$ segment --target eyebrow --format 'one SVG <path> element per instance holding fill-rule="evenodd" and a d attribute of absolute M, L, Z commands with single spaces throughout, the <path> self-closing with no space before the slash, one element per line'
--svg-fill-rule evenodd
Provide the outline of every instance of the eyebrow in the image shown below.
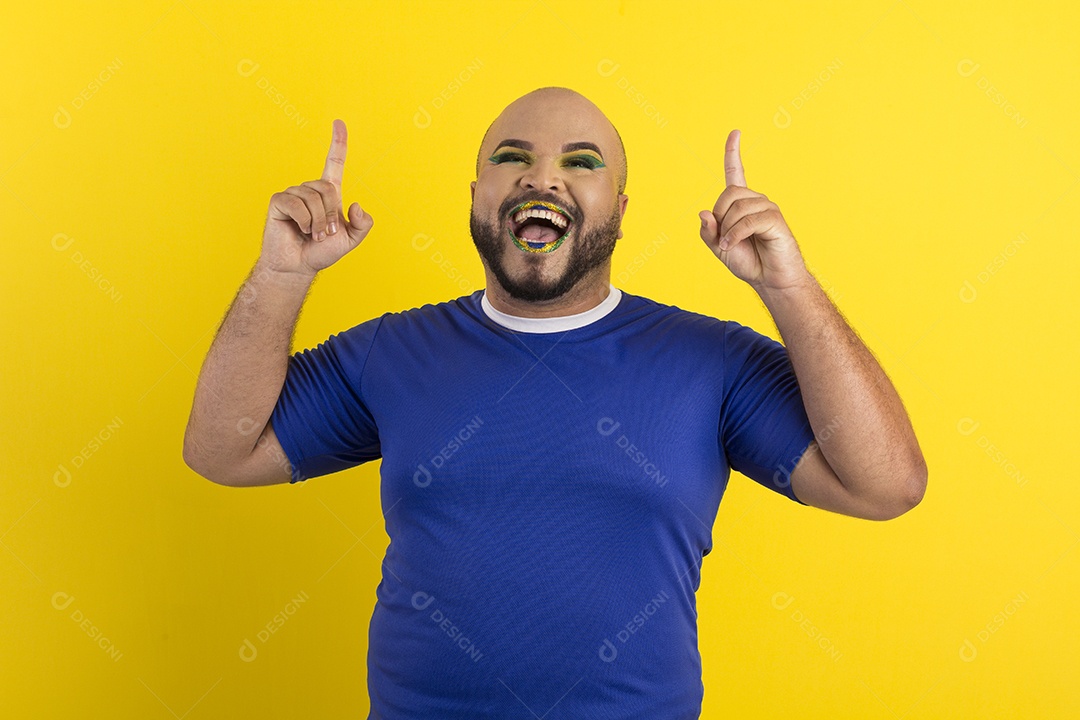
<path fill-rule="evenodd" d="M 576 142 L 572 143 L 569 143 L 563 146 L 562 150 L 564 153 L 578 150 L 587 149 L 593 151 L 602 158 L 603 156 L 598 146 L 590 142 Z"/>
<path fill-rule="evenodd" d="M 598 146 L 593 143 L 584 141 L 566 143 L 561 150 L 565 153 L 585 149 L 593 151 L 603 159 L 603 155 Z M 496 149 L 506 146 L 518 147 L 529 151 L 533 150 L 533 144 L 528 141 L 510 138 L 502 141 L 496 145 Z"/>

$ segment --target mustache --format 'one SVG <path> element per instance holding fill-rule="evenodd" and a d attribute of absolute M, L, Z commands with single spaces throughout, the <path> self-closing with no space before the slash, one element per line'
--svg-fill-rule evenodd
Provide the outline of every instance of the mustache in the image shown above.
<path fill-rule="evenodd" d="M 576 222 L 580 215 L 578 207 L 574 204 L 564 200 L 553 194 L 545 193 L 534 193 L 513 198 L 509 198 L 502 203 L 499 209 L 499 216 L 507 216 L 512 209 L 525 202 L 532 201 L 547 202 L 556 205 L 561 208 L 569 215 L 571 220 Z"/>

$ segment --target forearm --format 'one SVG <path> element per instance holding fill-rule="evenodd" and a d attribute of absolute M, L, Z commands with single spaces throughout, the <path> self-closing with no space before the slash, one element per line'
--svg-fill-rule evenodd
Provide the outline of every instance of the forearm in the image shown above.
<path fill-rule="evenodd" d="M 850 327 L 814 278 L 807 272 L 804 281 L 781 291 L 759 290 L 759 294 L 770 312 L 783 339 L 798 380 L 805 408 L 821 452 L 848 491 L 855 495 L 874 500 L 920 497 L 925 486 L 926 466 L 913 429 L 898 393 L 869 350 Z"/>
<path fill-rule="evenodd" d="M 296 274 L 275 272 L 261 260 L 255 265 L 234 299 L 206 356 L 198 379 L 184 440 L 184 461 L 208 470 L 227 469 L 249 456 L 256 445 L 275 405 L 284 383 L 292 338 L 300 310 L 313 279 Z"/>

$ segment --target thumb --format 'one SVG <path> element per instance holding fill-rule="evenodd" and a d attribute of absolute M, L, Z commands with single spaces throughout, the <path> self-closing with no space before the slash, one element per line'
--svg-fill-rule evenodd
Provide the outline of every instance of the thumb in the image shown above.
<path fill-rule="evenodd" d="M 700 235 L 703 241 L 712 249 L 716 248 L 718 241 L 718 227 L 715 216 L 710 211 L 701 211 L 698 216 L 701 221 Z"/>
<path fill-rule="evenodd" d="M 348 207 L 348 221 L 346 229 L 350 237 L 354 242 L 359 243 L 369 232 L 373 225 L 373 219 L 369 214 L 365 213 L 359 204 L 355 202 Z"/>

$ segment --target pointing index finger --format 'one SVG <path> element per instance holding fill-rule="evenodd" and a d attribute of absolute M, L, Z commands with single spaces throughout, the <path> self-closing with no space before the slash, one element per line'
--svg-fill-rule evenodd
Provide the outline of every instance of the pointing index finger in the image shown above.
<path fill-rule="evenodd" d="M 731 131 L 727 139 L 725 151 L 725 164 L 726 186 L 747 186 L 740 155 L 741 133 L 738 129 Z"/>
<path fill-rule="evenodd" d="M 333 122 L 332 138 L 321 179 L 332 182 L 340 188 L 343 177 L 343 169 L 346 155 L 347 143 L 347 131 L 344 121 L 336 118 Z"/>

